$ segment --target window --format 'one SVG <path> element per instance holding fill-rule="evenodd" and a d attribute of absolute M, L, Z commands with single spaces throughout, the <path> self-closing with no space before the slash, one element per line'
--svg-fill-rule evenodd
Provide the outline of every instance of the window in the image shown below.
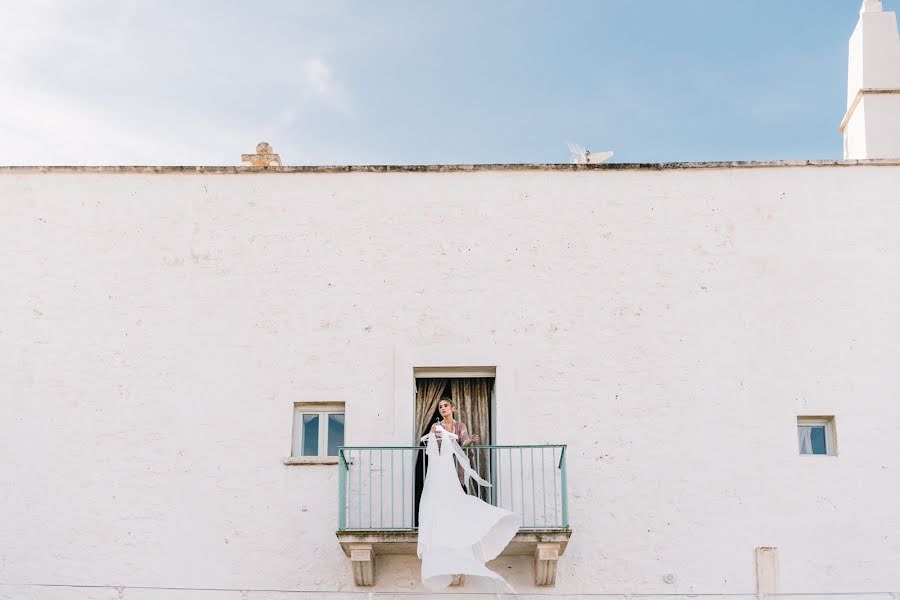
<path fill-rule="evenodd" d="M 344 445 L 344 403 L 296 403 L 294 410 L 294 416 L 292 450 L 291 457 L 336 457 L 338 453 L 338 447 Z"/>
<path fill-rule="evenodd" d="M 834 416 L 821 416 L 819 417 L 798 417 L 797 422 L 799 449 L 800 455 L 837 455 L 834 422 Z"/>

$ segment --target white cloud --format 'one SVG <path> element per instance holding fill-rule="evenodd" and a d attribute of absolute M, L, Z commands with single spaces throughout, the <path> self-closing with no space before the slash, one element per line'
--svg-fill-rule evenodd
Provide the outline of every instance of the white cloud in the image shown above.
<path fill-rule="evenodd" d="M 239 164 L 240 153 L 250 151 L 264 136 L 279 150 L 279 136 L 287 137 L 290 128 L 313 110 L 351 114 L 351 95 L 335 76 L 334 69 L 321 51 L 325 45 L 317 35 L 313 17 L 291 3 L 281 7 L 295 23 L 283 23 L 241 4 L 219 8 L 213 21 L 202 6 L 188 3 L 175 16 L 148 2 L 64 3 L 33 1 L 8 6 L 0 23 L 0 164 Z M 310 30 L 298 31 L 297 22 Z M 272 56 L 297 58 L 272 60 Z"/>
<path fill-rule="evenodd" d="M 314 58 L 306 61 L 304 67 L 304 71 L 308 81 L 317 95 L 327 98 L 334 94 L 334 88 L 330 70 L 326 64 L 319 58 Z"/>
<path fill-rule="evenodd" d="M 332 70 L 320 57 L 313 57 L 305 61 L 302 68 L 303 80 L 302 86 L 312 91 L 314 98 L 336 111 L 344 113 L 351 113 L 351 106 L 348 94 L 335 80 L 332 74 Z"/>
<path fill-rule="evenodd" d="M 249 134 L 208 127 L 200 121 L 188 124 L 183 121 L 168 123 L 158 128 L 143 122 L 131 121 L 105 111 L 103 107 L 22 87 L 13 87 L 11 98 L 0 112 L 0 164 L 186 164 L 224 161 L 223 148 L 228 149 L 236 160 L 225 160 L 225 164 L 235 163 L 252 138 Z"/>

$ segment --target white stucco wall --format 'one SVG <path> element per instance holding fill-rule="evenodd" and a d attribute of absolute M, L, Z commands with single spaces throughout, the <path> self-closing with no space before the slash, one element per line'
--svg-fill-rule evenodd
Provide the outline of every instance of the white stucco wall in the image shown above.
<path fill-rule="evenodd" d="M 0 583 L 55 583 L 127 586 L 120 591 L 0 587 L 0 598 L 187 598 L 174 591 L 149 592 L 138 586 L 256 589 L 353 590 L 350 567 L 336 540 L 337 466 L 286 466 L 294 401 L 346 401 L 348 445 L 408 443 L 412 417 L 412 366 L 427 363 L 497 365 L 498 443 L 569 443 L 572 540 L 560 564 L 556 592 L 755 593 L 755 547 L 778 546 L 782 591 L 900 591 L 900 388 L 899 165 L 796 168 L 267 174 L 38 172 L 12 169 L 0 173 L 0 398 Z M 839 457 L 798 457 L 796 416 L 836 415 Z M 420 590 L 415 558 L 380 557 L 376 590 Z M 495 563 L 520 591 L 530 591 L 530 561 L 516 558 Z M 210 591 L 197 598 L 264 597 Z"/>

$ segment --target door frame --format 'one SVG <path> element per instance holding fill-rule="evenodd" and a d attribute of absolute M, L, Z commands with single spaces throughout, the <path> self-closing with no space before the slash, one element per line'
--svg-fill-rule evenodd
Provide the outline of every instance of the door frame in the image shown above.
<path fill-rule="evenodd" d="M 502 418 L 507 413 L 505 402 L 513 406 L 516 395 L 517 364 L 521 361 L 516 352 L 484 345 L 462 344 L 447 344 L 422 346 L 401 344 L 394 347 L 393 417 L 389 432 L 390 442 L 396 445 L 409 445 L 411 435 L 415 437 L 415 403 L 410 401 L 416 394 L 416 372 L 424 374 L 430 371 L 446 376 L 448 371 L 453 370 L 460 374 L 468 371 L 487 375 L 487 369 L 492 369 L 495 377 L 491 409 L 492 413 L 492 443 L 501 444 L 508 437 L 518 437 L 511 434 L 514 423 Z"/>
<path fill-rule="evenodd" d="M 415 404 L 417 380 L 423 378 L 464 378 L 468 379 L 481 378 L 490 378 L 494 380 L 494 384 L 491 389 L 488 409 L 490 417 L 490 437 L 492 444 L 496 444 L 496 388 L 497 382 L 496 367 L 413 367 L 413 414 L 412 429 L 413 441 L 416 442 L 420 433 L 415 431 Z"/>

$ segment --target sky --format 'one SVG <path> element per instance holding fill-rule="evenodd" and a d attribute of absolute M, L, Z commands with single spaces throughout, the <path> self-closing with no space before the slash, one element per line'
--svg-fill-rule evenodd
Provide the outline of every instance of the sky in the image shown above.
<path fill-rule="evenodd" d="M 597 152 L 613 150 L 613 162 L 839 159 L 843 140 L 836 130 L 846 108 L 847 46 L 862 0 L 436 0 L 270 0 L 263 2 L 223 0 L 9 0 L 0 14 L 0 165 L 235 165 L 261 141 L 268 141 L 286 165 L 363 164 L 570 163 L 567 140 Z M 885 10 L 900 10 L 900 0 L 884 0 Z"/>

